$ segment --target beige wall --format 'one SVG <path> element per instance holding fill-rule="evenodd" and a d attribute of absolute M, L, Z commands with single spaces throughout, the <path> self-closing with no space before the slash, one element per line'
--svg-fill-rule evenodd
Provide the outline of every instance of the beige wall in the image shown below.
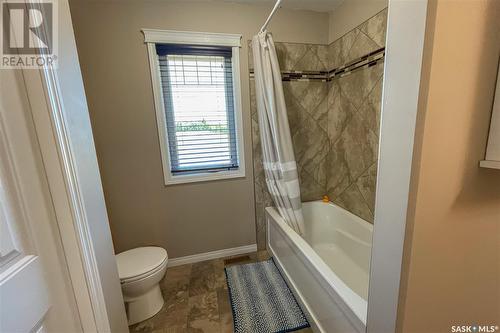
<path fill-rule="evenodd" d="M 115 249 L 119 252 L 133 247 L 150 244 L 165 246 L 171 258 L 255 243 L 255 221 L 251 139 L 247 40 L 259 30 L 269 12 L 269 8 L 225 3 L 208 3 L 149 1 L 113 1 L 101 2 L 73 0 L 71 6 L 74 27 L 102 177 Z M 148 61 L 141 28 L 151 28 L 234 33 L 243 34 L 243 47 L 241 51 L 241 69 L 246 168 L 246 178 L 240 179 L 164 187 Z M 328 14 L 281 9 L 276 15 L 269 27 L 277 41 L 325 44 L 328 40 Z"/>
<path fill-rule="evenodd" d="M 329 27 L 328 42 L 331 43 L 353 29 L 388 6 L 388 0 L 344 0 L 344 2 L 333 11 L 330 13 L 329 20 Z"/>
<path fill-rule="evenodd" d="M 398 332 L 450 332 L 452 325 L 499 325 L 500 312 L 500 174 L 498 170 L 480 169 L 478 164 L 484 157 L 500 49 L 500 2 L 496 0 L 457 1 L 431 0 L 429 6 L 422 82 L 411 194 L 410 209 L 398 323 Z"/>

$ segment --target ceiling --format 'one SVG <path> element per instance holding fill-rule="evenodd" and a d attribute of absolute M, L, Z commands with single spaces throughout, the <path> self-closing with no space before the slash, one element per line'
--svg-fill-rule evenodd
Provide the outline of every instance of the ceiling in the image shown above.
<path fill-rule="evenodd" d="M 282 7 L 291 9 L 302 10 L 310 10 L 320 12 L 329 12 L 333 10 L 341 4 L 345 0 L 282 0 Z M 229 1 L 239 3 L 252 4 L 256 4 L 268 5 L 272 7 L 276 1 L 274 0 L 222 0 L 225 1 Z"/>
<path fill-rule="evenodd" d="M 282 0 L 282 7 L 291 9 L 300 10 L 308 10 L 320 12 L 329 12 L 333 10 L 341 4 L 345 0 Z M 277 0 L 203 0 L 206 1 L 223 2 L 238 3 L 250 5 L 260 5 L 267 6 L 271 9 Z M 199 0 L 190 0 L 193 1 L 201 1 Z"/>

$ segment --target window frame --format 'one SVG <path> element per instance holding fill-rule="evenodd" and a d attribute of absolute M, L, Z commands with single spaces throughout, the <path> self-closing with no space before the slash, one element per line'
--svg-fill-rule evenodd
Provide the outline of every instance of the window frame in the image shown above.
<path fill-rule="evenodd" d="M 152 84 L 157 125 L 158 130 L 162 164 L 165 185 L 172 185 L 197 182 L 202 182 L 245 177 L 245 160 L 243 128 L 241 90 L 240 67 L 240 61 L 239 57 L 242 35 L 236 34 L 208 33 L 165 30 L 149 29 L 142 29 L 147 47 Z M 191 173 L 185 174 L 173 174 L 171 166 L 166 116 L 160 73 L 159 61 L 156 50 L 156 44 L 173 44 L 196 45 L 219 46 L 228 46 L 232 48 L 232 64 L 234 107 L 235 125 L 238 160 L 238 168 L 233 170 L 223 170 Z"/>

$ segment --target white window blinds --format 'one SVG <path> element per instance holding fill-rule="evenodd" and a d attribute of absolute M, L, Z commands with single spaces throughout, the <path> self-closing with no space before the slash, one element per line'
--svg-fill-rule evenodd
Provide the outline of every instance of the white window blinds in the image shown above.
<path fill-rule="evenodd" d="M 228 170 L 238 169 L 238 154 L 237 150 L 233 88 L 232 59 L 232 49 L 227 47 L 192 46 L 164 44 L 157 44 L 156 48 L 159 61 L 161 81 L 166 115 L 166 120 L 170 165 L 172 174 Z"/>

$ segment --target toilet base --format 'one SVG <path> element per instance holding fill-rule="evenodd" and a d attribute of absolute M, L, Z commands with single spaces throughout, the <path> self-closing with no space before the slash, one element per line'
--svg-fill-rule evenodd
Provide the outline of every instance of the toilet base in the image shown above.
<path fill-rule="evenodd" d="M 128 320 L 128 325 L 132 325 L 140 322 L 152 317 L 160 311 L 164 304 L 164 300 L 158 283 L 154 287 L 144 294 L 138 297 L 127 299 L 125 295 L 124 300 L 126 304 Z"/>

